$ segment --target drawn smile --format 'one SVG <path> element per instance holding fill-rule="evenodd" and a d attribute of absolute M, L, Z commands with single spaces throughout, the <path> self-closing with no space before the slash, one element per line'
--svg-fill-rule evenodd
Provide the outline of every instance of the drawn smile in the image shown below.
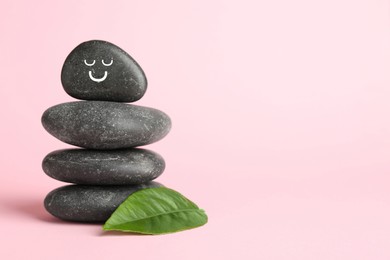
<path fill-rule="evenodd" d="M 90 79 L 96 82 L 100 82 L 104 81 L 107 77 L 108 76 L 108 72 L 106 71 L 104 72 L 104 76 L 100 78 L 96 78 L 92 75 L 92 71 L 89 71 L 89 75 Z"/>

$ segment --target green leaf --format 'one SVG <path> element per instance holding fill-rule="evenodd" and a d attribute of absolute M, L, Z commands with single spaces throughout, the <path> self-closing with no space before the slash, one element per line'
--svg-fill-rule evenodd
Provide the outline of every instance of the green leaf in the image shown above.
<path fill-rule="evenodd" d="M 195 204 L 176 191 L 163 187 L 156 188 L 149 188 L 138 191 L 129 196 L 116 210 L 106 222 L 103 227 L 104 230 L 113 230 L 146 234 L 160 234 L 171 233 L 201 226 L 207 223 L 207 214 Z"/>

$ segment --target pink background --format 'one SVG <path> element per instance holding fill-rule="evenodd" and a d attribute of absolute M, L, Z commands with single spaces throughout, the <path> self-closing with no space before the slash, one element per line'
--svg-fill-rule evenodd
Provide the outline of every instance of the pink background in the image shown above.
<path fill-rule="evenodd" d="M 0 224 L 0 259 L 196 259 L 390 259 L 390 13 L 390 2 L 383 0 L 280 0 L 202 1 L 198 0 L 130 1 L 28 1 L 2 0 L 0 4 L 1 61 L 0 66 L 1 123 Z M 167 162 L 167 169 L 158 181 L 184 194 L 206 210 L 209 216 L 209 224 L 199 229 L 163 236 L 140 236 L 102 233 L 100 225 L 71 224 L 57 221 L 44 211 L 42 201 L 46 193 L 63 184 L 46 176 L 41 169 L 41 161 L 46 154 L 54 150 L 69 147 L 45 132 L 40 122 L 42 112 L 51 105 L 74 100 L 63 91 L 60 81 L 60 72 L 64 59 L 77 44 L 90 39 L 106 39 L 128 51 L 142 66 L 149 80 L 149 88 L 143 99 L 135 104 L 158 108 L 170 115 L 173 121 L 173 129 L 165 139 L 148 147 L 162 154 Z"/>

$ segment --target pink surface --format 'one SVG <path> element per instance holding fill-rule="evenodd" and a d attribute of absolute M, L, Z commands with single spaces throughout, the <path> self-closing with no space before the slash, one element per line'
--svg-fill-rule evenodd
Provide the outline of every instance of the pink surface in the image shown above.
<path fill-rule="evenodd" d="M 192 0 L 140 1 L 25 1 L 3 0 L 0 4 L 1 61 L 0 66 L 1 124 L 0 225 L 1 259 L 133 259 L 390 259 L 390 32 L 389 0 L 350 0 L 206 1 Z M 148 147 L 163 155 L 167 162 L 167 169 L 158 181 L 181 192 L 206 210 L 209 216 L 209 224 L 199 229 L 164 236 L 140 236 L 103 233 L 99 225 L 70 224 L 55 220 L 44 211 L 42 203 L 45 194 L 63 184 L 46 176 L 41 169 L 41 161 L 46 154 L 57 149 L 68 147 L 45 132 L 40 122 L 42 112 L 52 105 L 73 100 L 63 91 L 60 81 L 60 71 L 65 57 L 78 43 L 92 39 L 106 39 L 128 51 L 143 67 L 149 80 L 149 87 L 145 97 L 136 104 L 158 108 L 170 115 L 173 121 L 173 129 L 165 139 Z"/>

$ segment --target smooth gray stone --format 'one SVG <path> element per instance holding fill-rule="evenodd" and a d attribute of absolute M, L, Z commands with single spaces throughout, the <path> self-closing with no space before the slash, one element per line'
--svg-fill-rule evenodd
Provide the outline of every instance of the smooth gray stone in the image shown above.
<path fill-rule="evenodd" d="M 171 127 L 171 119 L 164 113 L 156 109 L 138 106 L 122 103 L 102 101 L 79 101 L 60 104 L 47 109 L 42 116 L 42 123 L 45 129 L 56 138 L 66 143 L 81 147 L 93 149 L 110 149 L 129 148 L 153 143 L 161 139 L 167 135 Z"/>
<path fill-rule="evenodd" d="M 52 152 L 45 157 L 42 163 L 42 168 L 47 175 L 53 178 L 61 181 L 79 184 L 94 185 L 131 185 L 145 183 L 150 181 L 161 175 L 165 168 L 165 163 L 163 158 L 158 154 L 150 150 L 133 148 L 121 150 L 103 150 L 71 149 L 59 150 Z"/>
<path fill-rule="evenodd" d="M 133 102 L 140 99 L 146 91 L 147 87 L 147 80 L 143 71 L 136 61 L 132 57 L 119 47 L 109 42 L 97 40 L 92 40 L 80 44 L 69 54 L 64 63 L 61 74 L 61 80 L 65 91 L 71 96 L 78 99 L 123 102 Z"/>
<path fill-rule="evenodd" d="M 100 223 L 105 222 L 122 202 L 130 195 L 136 191 L 146 188 L 158 187 L 163 186 L 156 182 L 150 182 L 150 183 L 133 186 L 98 186 L 72 185 L 64 186 L 51 191 L 46 197 L 44 201 L 44 205 L 47 211 L 54 216 L 62 220 L 80 222 Z M 145 203 L 149 203 L 146 200 Z"/>

